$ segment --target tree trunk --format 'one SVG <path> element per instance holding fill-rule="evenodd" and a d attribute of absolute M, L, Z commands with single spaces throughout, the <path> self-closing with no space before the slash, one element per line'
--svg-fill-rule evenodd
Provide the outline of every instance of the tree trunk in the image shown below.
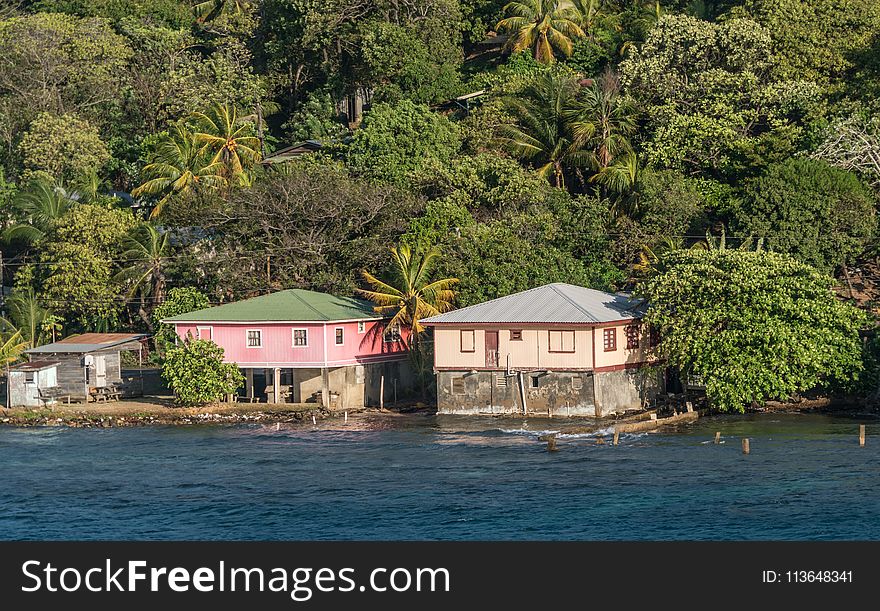
<path fill-rule="evenodd" d="M 850 299 L 854 299 L 854 291 L 850 275 L 845 261 L 842 265 L 842 272 L 844 276 L 848 289 L 848 294 Z"/>
<path fill-rule="evenodd" d="M 419 335 L 415 329 L 416 321 L 411 318 L 414 322 L 411 326 L 410 349 L 411 355 L 410 359 L 411 363 L 415 365 L 414 372 L 417 376 L 420 390 L 421 398 L 423 402 L 427 402 L 427 387 L 425 383 L 425 377 L 423 373 L 422 353 L 420 352 Z"/>

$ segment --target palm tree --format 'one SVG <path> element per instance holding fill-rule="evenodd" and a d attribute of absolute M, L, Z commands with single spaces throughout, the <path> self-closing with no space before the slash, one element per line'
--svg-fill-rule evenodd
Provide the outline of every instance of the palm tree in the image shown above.
<path fill-rule="evenodd" d="M 62 216 L 72 208 L 75 204 L 66 191 L 59 187 L 43 181 L 38 181 L 31 184 L 28 189 L 19 193 L 12 202 L 12 208 L 23 220 L 8 227 L 3 233 L 3 238 L 8 241 L 19 240 L 29 243 L 34 243 L 44 238 Z"/>
<path fill-rule="evenodd" d="M 152 319 L 145 306 L 148 296 L 152 304 L 150 310 L 164 300 L 166 283 L 165 269 L 171 248 L 169 232 L 161 232 L 152 224 L 145 223 L 136 227 L 123 238 L 123 249 L 122 258 L 125 262 L 114 279 L 130 285 L 129 298 L 140 292 L 141 297 L 138 315 L 152 328 Z"/>
<path fill-rule="evenodd" d="M 5 340 L 0 339 L 0 366 L 7 367 L 20 359 L 24 350 L 28 348 L 27 342 L 22 341 L 21 331 L 16 331 Z"/>
<path fill-rule="evenodd" d="M 581 17 L 571 8 L 560 8 L 558 0 L 515 0 L 505 5 L 503 10 L 508 16 L 497 24 L 496 29 L 511 33 L 505 45 L 506 50 L 514 52 L 531 49 L 536 60 L 541 63 L 550 64 L 556 62 L 555 51 L 567 57 L 571 55 L 573 47 L 572 38 L 581 38 L 586 35 L 578 23 Z"/>
<path fill-rule="evenodd" d="M 605 187 L 608 191 L 618 194 L 623 194 L 631 190 L 638 183 L 639 170 L 638 159 L 635 153 L 630 151 L 616 157 L 612 163 L 604 168 L 600 168 L 590 179 L 591 182 L 597 183 Z"/>
<path fill-rule="evenodd" d="M 18 329 L 18 332 L 28 348 L 36 347 L 44 343 L 46 333 L 52 330 L 46 326 L 48 322 L 56 323 L 58 321 L 51 310 L 43 306 L 32 289 L 21 292 L 15 292 L 7 301 L 7 306 L 9 310 L 9 319 L 0 319 L 3 326 L 8 326 Z"/>
<path fill-rule="evenodd" d="M 193 195 L 200 188 L 221 189 L 226 187 L 227 181 L 222 175 L 223 168 L 221 162 L 213 162 L 203 153 L 202 146 L 184 125 L 178 124 L 157 145 L 153 161 L 142 169 L 142 175 L 146 180 L 131 192 L 135 197 L 146 195 L 161 197 L 151 213 L 151 218 L 157 217 L 163 208 L 172 197 L 187 197 Z"/>
<path fill-rule="evenodd" d="M 250 6 L 249 0 L 205 0 L 195 4 L 192 9 L 197 21 L 201 23 L 214 20 L 223 13 L 240 14 L 246 11 Z"/>
<path fill-rule="evenodd" d="M 608 14 L 605 10 L 605 0 L 571 0 L 575 12 L 578 18 L 578 22 L 586 37 L 592 40 L 594 36 L 594 31 L 599 24 L 608 24 L 609 21 L 613 21 L 613 16 Z"/>
<path fill-rule="evenodd" d="M 616 77 L 609 72 L 580 91 L 579 95 L 574 97 L 570 106 L 565 112 L 565 116 L 577 147 L 591 149 L 593 156 L 592 162 L 596 171 L 600 172 L 610 166 L 619 156 L 631 153 L 632 149 L 628 137 L 637 131 L 637 110 L 630 98 L 621 94 Z"/>
<path fill-rule="evenodd" d="M 220 163 L 225 177 L 229 185 L 245 186 L 249 180 L 245 170 L 261 158 L 259 139 L 254 135 L 252 122 L 239 119 L 237 109 L 226 104 L 217 104 L 207 113 L 194 113 L 192 117 L 198 124 L 198 131 L 194 134 L 196 142 L 202 146 L 202 150 L 211 156 L 211 164 Z"/>
<path fill-rule="evenodd" d="M 575 140 L 569 129 L 566 117 L 577 94 L 578 84 L 574 77 L 561 73 L 555 72 L 541 76 L 526 90 L 521 98 L 506 99 L 507 110 L 515 117 L 516 124 L 503 125 L 498 128 L 495 142 L 513 156 L 535 164 L 539 176 L 548 179 L 552 176 L 556 186 L 561 188 L 565 187 L 565 170 L 585 167 L 590 164 L 591 158 Z"/>
<path fill-rule="evenodd" d="M 419 336 L 425 330 L 420 321 L 425 318 L 452 310 L 455 293 L 452 289 L 458 282 L 458 278 L 448 278 L 437 280 L 430 280 L 432 270 L 441 252 L 434 247 L 424 254 L 412 251 L 408 245 L 400 245 L 391 249 L 393 264 L 391 272 L 393 279 L 390 284 L 383 281 L 366 271 L 362 271 L 362 277 L 369 286 L 370 290 L 357 289 L 358 293 L 376 304 L 375 311 L 380 314 L 392 317 L 387 328 L 405 328 L 411 331 L 411 348 L 417 348 Z"/>

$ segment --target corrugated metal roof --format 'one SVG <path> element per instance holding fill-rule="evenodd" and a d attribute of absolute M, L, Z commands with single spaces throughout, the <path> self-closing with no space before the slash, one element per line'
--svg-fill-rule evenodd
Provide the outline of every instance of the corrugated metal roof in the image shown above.
<path fill-rule="evenodd" d="M 53 343 L 40 346 L 26 350 L 25 354 L 56 354 L 87 353 L 107 349 L 138 341 L 146 337 L 146 334 L 115 333 L 87 333 L 68 337 Z"/>
<path fill-rule="evenodd" d="M 480 324 L 503 323 L 570 323 L 595 324 L 637 318 L 644 314 L 644 302 L 625 295 L 614 294 L 564 283 L 553 283 L 479 304 L 473 305 L 423 320 L 425 324 L 469 323 Z"/>
<path fill-rule="evenodd" d="M 372 304 L 364 300 L 299 289 L 288 289 L 269 294 L 167 318 L 162 322 L 263 322 L 267 321 L 316 322 L 382 318 L 374 310 Z"/>
<path fill-rule="evenodd" d="M 82 334 L 69 336 L 56 342 L 59 344 L 69 344 L 67 343 L 80 344 L 113 345 L 121 342 L 130 341 L 136 341 L 146 336 L 143 334 L 119 333 L 84 333 Z"/>
<path fill-rule="evenodd" d="M 10 367 L 10 370 L 15 371 L 35 371 L 51 367 L 59 364 L 59 361 L 45 360 L 37 360 L 23 363 Z"/>

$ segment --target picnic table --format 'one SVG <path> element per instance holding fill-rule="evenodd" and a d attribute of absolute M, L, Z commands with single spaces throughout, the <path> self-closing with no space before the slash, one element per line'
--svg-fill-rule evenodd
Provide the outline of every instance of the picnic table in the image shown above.
<path fill-rule="evenodd" d="M 90 390 L 91 397 L 96 402 L 102 402 L 117 401 L 121 398 L 122 392 L 114 385 L 105 386 L 95 387 Z"/>

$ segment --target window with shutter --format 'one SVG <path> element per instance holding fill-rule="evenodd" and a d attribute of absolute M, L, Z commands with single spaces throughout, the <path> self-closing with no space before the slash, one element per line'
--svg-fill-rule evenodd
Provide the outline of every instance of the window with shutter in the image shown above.
<path fill-rule="evenodd" d="M 563 353 L 561 352 L 570 353 L 575 351 L 574 338 L 574 330 L 549 330 L 549 352 Z"/>
<path fill-rule="evenodd" d="M 475 334 L 474 330 L 460 330 L 460 352 L 475 352 Z"/>

